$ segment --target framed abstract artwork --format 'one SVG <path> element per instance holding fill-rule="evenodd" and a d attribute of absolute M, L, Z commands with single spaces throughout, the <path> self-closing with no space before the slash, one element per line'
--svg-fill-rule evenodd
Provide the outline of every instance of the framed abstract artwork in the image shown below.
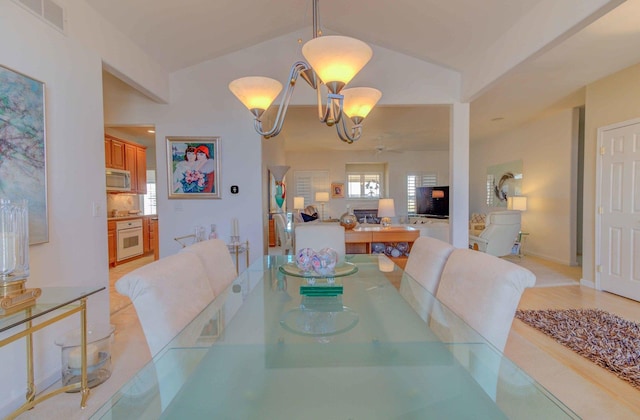
<path fill-rule="evenodd" d="M 28 200 L 29 214 L 29 241 L 30 245 L 49 241 L 48 226 L 45 133 L 45 84 L 37 80 L 4 66 L 0 65 L 0 197 L 14 200 L 23 199 Z"/>
<path fill-rule="evenodd" d="M 214 199 L 221 198 L 220 187 L 220 137 L 166 137 L 167 143 L 167 150 L 169 199 L 189 199 L 193 198 Z"/>

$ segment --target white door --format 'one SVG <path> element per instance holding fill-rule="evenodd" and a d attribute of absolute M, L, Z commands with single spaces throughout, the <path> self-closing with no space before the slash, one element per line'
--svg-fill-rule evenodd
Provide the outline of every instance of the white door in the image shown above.
<path fill-rule="evenodd" d="M 599 276 L 601 289 L 640 301 L 640 120 L 628 122 L 599 129 L 599 163 L 598 167 L 599 181 L 597 185 L 598 206 L 597 211 L 596 254 L 597 272 Z"/>

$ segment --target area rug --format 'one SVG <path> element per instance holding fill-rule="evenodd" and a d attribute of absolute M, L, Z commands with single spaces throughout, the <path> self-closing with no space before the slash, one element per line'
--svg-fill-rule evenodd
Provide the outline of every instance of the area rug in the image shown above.
<path fill-rule="evenodd" d="M 629 321 L 604 311 L 595 309 L 570 309 L 566 310 L 518 310 L 515 316 L 527 324 L 545 333 L 557 341 L 600 366 L 609 370 L 635 387 L 640 389 L 640 324 Z"/>

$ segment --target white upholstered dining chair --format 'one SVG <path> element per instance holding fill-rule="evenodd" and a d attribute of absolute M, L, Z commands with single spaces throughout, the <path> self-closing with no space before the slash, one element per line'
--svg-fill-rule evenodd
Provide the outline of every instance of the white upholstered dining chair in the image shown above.
<path fill-rule="evenodd" d="M 520 266 L 496 257 L 466 249 L 455 249 L 449 257 L 445 265 L 436 294 L 437 299 L 460 317 L 500 351 L 504 349 L 518 304 L 525 289 L 535 285 L 535 275 L 530 271 Z"/>
<path fill-rule="evenodd" d="M 455 248 L 450 244 L 437 239 L 425 236 L 420 236 L 413 244 L 404 270 L 415 282 L 405 278 L 401 283 L 399 292 L 422 318 L 427 321 L 432 309 L 433 303 L 443 270 L 448 258 Z"/>
<path fill-rule="evenodd" d="M 506 379 L 514 389 L 519 385 L 508 375 L 504 376 L 504 363 L 501 355 L 504 350 L 518 304 L 525 288 L 535 286 L 535 275 L 525 268 L 491 255 L 467 249 L 455 249 L 450 255 L 444 268 L 436 294 L 438 300 L 475 330 L 475 333 L 459 323 L 460 321 L 439 305 L 434 305 L 431 315 L 430 327 L 444 342 L 459 343 L 477 343 L 481 336 L 498 350 L 497 352 L 486 346 L 452 346 L 451 351 L 459 362 L 466 367 L 479 384 L 492 399 L 496 400 L 498 385 Z M 483 364 L 474 363 L 474 360 L 485 360 Z"/>
<path fill-rule="evenodd" d="M 296 254 L 300 249 L 307 248 L 312 248 L 315 252 L 327 247 L 334 249 L 337 253 L 339 262 L 344 261 L 346 251 L 345 242 L 345 234 L 344 227 L 336 223 L 311 223 L 296 225 L 294 233 L 295 235 L 295 246 Z"/>
<path fill-rule="evenodd" d="M 152 356 L 154 356 L 213 300 L 215 295 L 211 286 L 208 274 L 198 256 L 192 253 L 178 253 L 160 259 L 137 269 L 125 275 L 116 282 L 115 287 L 118 292 L 130 298 L 135 308 Z"/>
<path fill-rule="evenodd" d="M 195 243 L 180 250 L 180 253 L 190 253 L 196 255 L 200 260 L 206 271 L 213 293 L 217 296 L 231 284 L 238 274 L 232 258 L 226 243 L 220 239 L 213 239 Z"/>

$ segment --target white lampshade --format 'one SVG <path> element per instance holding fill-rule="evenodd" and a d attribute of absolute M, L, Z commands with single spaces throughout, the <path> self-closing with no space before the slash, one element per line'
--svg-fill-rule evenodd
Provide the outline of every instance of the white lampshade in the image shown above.
<path fill-rule="evenodd" d="M 365 43 L 359 40 L 353 38 L 342 36 L 323 36 L 312 39 L 305 43 L 302 49 L 302 54 L 325 85 L 335 82 L 345 85 L 349 83 L 358 72 L 365 66 L 372 56 L 372 49 Z"/>
<path fill-rule="evenodd" d="M 350 118 L 359 117 L 362 119 L 366 118 L 369 113 L 381 98 L 382 92 L 374 88 L 362 87 L 355 88 L 350 88 L 342 90 L 341 92 L 344 96 L 344 101 L 343 112 Z"/>
<path fill-rule="evenodd" d="M 290 168 L 290 166 L 278 165 L 274 165 L 276 166 L 268 166 L 268 168 L 271 173 L 274 177 L 276 181 L 277 182 L 282 182 L 283 178 L 286 173 Z"/>
<path fill-rule="evenodd" d="M 229 84 L 229 89 L 250 111 L 257 110 L 261 113 L 269 108 L 282 89 L 282 84 L 277 80 L 265 77 L 253 76 L 236 79 Z"/>
<path fill-rule="evenodd" d="M 316 192 L 315 195 L 315 201 L 318 202 L 328 202 L 329 200 L 329 193 L 327 192 Z"/>
<path fill-rule="evenodd" d="M 527 197 L 523 196 L 516 196 L 512 197 L 508 197 L 507 200 L 507 205 L 508 209 L 513 210 L 526 211 L 527 209 Z"/>
<path fill-rule="evenodd" d="M 301 210 L 305 208 L 304 197 L 294 197 L 294 206 L 293 206 L 295 210 Z"/>
<path fill-rule="evenodd" d="M 377 212 L 378 217 L 395 217 L 394 199 L 388 198 L 380 199 L 378 205 L 378 214 Z"/>

